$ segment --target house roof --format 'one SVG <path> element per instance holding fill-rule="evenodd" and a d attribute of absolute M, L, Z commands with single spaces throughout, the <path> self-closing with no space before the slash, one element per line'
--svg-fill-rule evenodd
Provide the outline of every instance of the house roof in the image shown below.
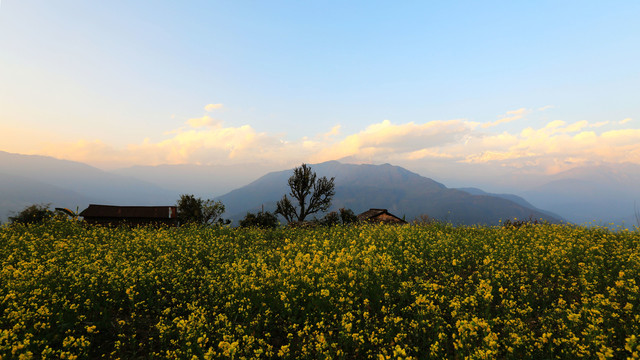
<path fill-rule="evenodd" d="M 378 209 L 372 208 L 362 213 L 357 216 L 359 221 L 374 221 L 378 220 L 384 222 L 391 222 L 406 223 L 406 221 L 388 212 L 387 209 Z"/>
<path fill-rule="evenodd" d="M 176 206 L 120 206 L 102 205 L 90 204 L 88 208 L 82 211 L 79 215 L 85 217 L 95 217 L 118 218 L 177 218 L 177 210 Z"/>

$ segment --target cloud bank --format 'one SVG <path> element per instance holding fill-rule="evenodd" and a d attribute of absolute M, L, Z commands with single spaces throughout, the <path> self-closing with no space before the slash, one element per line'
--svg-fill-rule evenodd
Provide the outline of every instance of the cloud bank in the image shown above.
<path fill-rule="evenodd" d="M 75 142 L 50 144 L 41 148 L 37 153 L 109 167 L 119 167 L 136 165 L 183 164 L 222 164 L 262 162 L 279 166 L 291 166 L 299 163 L 346 159 L 357 162 L 390 162 L 445 161 L 473 164 L 490 164 L 516 168 L 535 167 L 541 171 L 552 172 L 583 164 L 603 162 L 625 162 L 640 163 L 640 129 L 632 128 L 633 120 L 629 118 L 613 121 L 589 122 L 585 120 L 574 122 L 559 120 L 541 122 L 516 130 L 499 130 L 505 123 L 526 122 L 528 116 L 550 108 L 546 107 L 535 110 L 519 109 L 510 111 L 489 121 L 478 122 L 461 119 L 398 123 L 387 120 L 375 122 L 356 133 L 344 134 L 339 123 L 320 134 L 290 141 L 283 134 L 258 132 L 250 125 L 228 126 L 222 121 L 205 115 L 187 120 L 181 128 L 166 130 L 164 139 L 157 141 L 146 139 L 136 144 L 130 144 L 124 148 L 117 148 L 98 140 L 79 140 Z M 222 104 L 208 104 L 204 109 L 209 112 L 223 108 Z"/>

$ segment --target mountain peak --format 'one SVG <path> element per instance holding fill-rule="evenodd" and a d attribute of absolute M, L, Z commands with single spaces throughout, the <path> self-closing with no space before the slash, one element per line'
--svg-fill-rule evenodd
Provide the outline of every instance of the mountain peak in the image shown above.
<path fill-rule="evenodd" d="M 514 218 L 544 218 L 553 221 L 558 220 L 533 208 L 525 207 L 507 199 L 489 196 L 477 196 L 448 188 L 442 184 L 398 166 L 387 164 L 376 165 L 366 164 L 345 164 L 335 161 L 311 164 L 311 168 L 318 176 L 335 177 L 335 194 L 330 211 L 342 208 L 349 208 L 359 213 L 371 208 L 384 208 L 399 216 L 404 216 L 409 220 L 426 213 L 432 218 L 459 224 L 497 224 L 499 220 Z M 257 211 L 263 207 L 269 211 L 275 209 L 275 204 L 283 195 L 288 193 L 287 181 L 293 170 L 286 170 L 267 174 L 250 184 L 235 190 L 219 198 L 227 208 L 229 216 L 235 220 L 239 220 L 249 211 Z"/>

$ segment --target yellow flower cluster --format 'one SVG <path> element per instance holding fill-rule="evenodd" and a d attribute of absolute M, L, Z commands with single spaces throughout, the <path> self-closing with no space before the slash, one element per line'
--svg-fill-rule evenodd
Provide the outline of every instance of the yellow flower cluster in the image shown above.
<path fill-rule="evenodd" d="M 290 228 L 271 230 L 192 227 L 170 228 L 119 228 L 87 227 L 79 223 L 59 221 L 41 225 L 0 226 L 0 359 L 59 358 L 67 359 L 122 358 L 218 359 L 297 358 L 445 359 L 640 358 L 640 232 L 555 225 L 539 225 L 519 228 L 428 226 L 390 226 L 376 225 L 306 229 Z"/>

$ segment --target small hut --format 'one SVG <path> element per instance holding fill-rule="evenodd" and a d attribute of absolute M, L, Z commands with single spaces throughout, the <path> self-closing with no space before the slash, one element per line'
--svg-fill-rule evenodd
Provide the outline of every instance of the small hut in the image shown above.
<path fill-rule="evenodd" d="M 88 208 L 82 211 L 79 215 L 83 217 L 86 222 L 90 224 L 105 225 L 119 225 L 123 224 L 132 225 L 163 225 L 178 226 L 177 211 L 177 206 L 115 206 L 90 204 Z"/>
<path fill-rule="evenodd" d="M 369 222 L 389 224 L 407 224 L 406 221 L 388 212 L 387 209 L 370 209 L 362 213 L 357 216 L 360 222 Z"/>

